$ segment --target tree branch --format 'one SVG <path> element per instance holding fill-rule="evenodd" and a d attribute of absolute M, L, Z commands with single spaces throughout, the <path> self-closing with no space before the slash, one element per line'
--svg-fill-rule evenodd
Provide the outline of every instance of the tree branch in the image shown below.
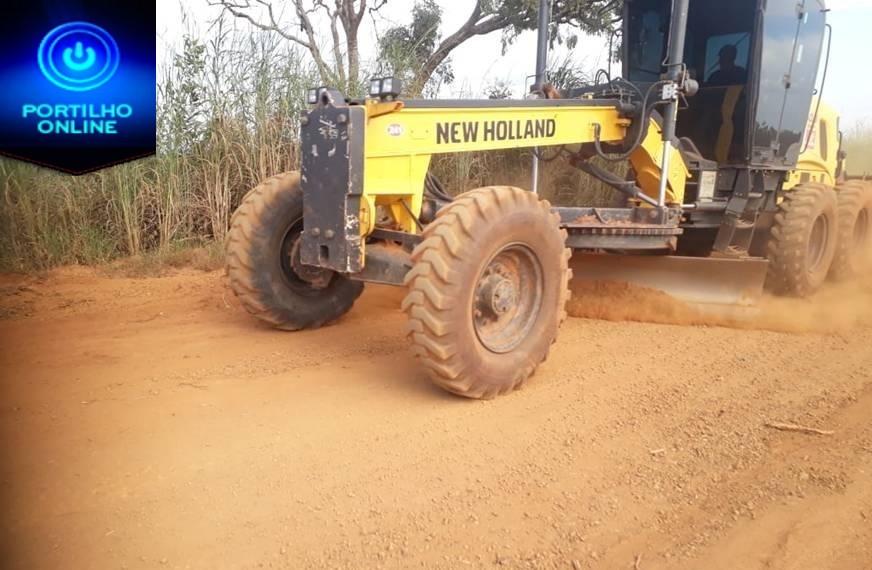
<path fill-rule="evenodd" d="M 302 6 L 302 0 L 293 0 L 296 13 L 306 34 L 306 40 L 287 31 L 278 22 L 274 13 L 272 3 L 266 0 L 255 0 L 255 3 L 267 9 L 268 23 L 261 22 L 253 17 L 248 11 L 255 7 L 250 0 L 207 0 L 210 6 L 219 6 L 233 16 L 247 21 L 253 26 L 261 30 L 272 32 L 289 41 L 297 44 L 307 49 L 314 60 L 323 81 L 330 82 L 334 75 L 321 54 L 307 13 Z"/>
<path fill-rule="evenodd" d="M 470 16 L 455 32 L 442 40 L 415 75 L 413 88 L 420 91 L 435 71 L 448 57 L 452 51 L 473 36 L 484 35 L 513 26 L 517 29 L 534 29 L 537 23 L 536 10 L 526 9 L 518 13 L 509 13 L 505 7 L 484 9 L 482 0 L 477 0 Z M 563 24 L 574 24 L 589 32 L 595 32 L 605 27 L 602 18 L 618 4 L 618 0 L 588 0 L 583 5 L 579 2 L 562 2 L 558 0 L 553 3 L 554 10 L 551 21 L 556 25 Z"/>
<path fill-rule="evenodd" d="M 345 32 L 347 48 L 348 68 L 348 79 L 356 83 L 359 79 L 360 64 L 359 59 L 359 53 L 358 36 L 360 24 L 366 12 L 367 0 L 361 0 L 357 9 L 355 9 L 355 0 L 336 0 L 336 9 Z M 349 83 L 348 88 L 355 88 L 355 85 Z"/>
<path fill-rule="evenodd" d="M 367 0 L 361 0 L 361 2 L 356 15 L 356 19 L 359 23 L 362 19 L 364 15 L 366 8 L 367 4 Z"/>
<path fill-rule="evenodd" d="M 371 7 L 370 6 L 369 11 L 372 15 L 372 13 L 377 12 L 386 4 L 388 0 L 375 0 L 375 4 Z"/>
<path fill-rule="evenodd" d="M 338 31 L 337 22 L 339 16 L 337 0 L 337 11 L 331 11 L 323 0 L 316 0 L 315 5 L 320 7 L 325 10 L 330 21 L 330 27 L 333 44 L 332 50 L 339 79 L 344 85 L 347 81 L 347 79 L 341 47 L 342 46 Z"/>
<path fill-rule="evenodd" d="M 302 27 L 306 33 L 308 40 L 310 53 L 315 61 L 322 79 L 326 83 L 330 83 L 333 79 L 333 73 L 322 56 L 308 12 L 303 5 L 303 0 L 293 0 L 293 4 Z M 273 16 L 272 3 L 265 0 L 258 0 L 267 4 L 271 20 L 274 21 Z"/>
<path fill-rule="evenodd" d="M 235 2 L 231 0 L 208 0 L 209 6 L 220 6 L 225 11 L 237 18 L 243 19 L 247 21 L 256 28 L 263 30 L 277 33 L 285 39 L 296 43 L 309 50 L 311 44 L 299 37 L 289 33 L 279 27 L 273 18 L 270 9 L 271 21 L 268 25 L 256 20 L 249 14 L 244 11 L 252 7 L 250 2 L 246 0 L 243 2 Z M 258 3 L 265 4 L 262 0 L 258 0 Z"/>
<path fill-rule="evenodd" d="M 425 61 L 415 77 L 413 90 L 419 92 L 435 71 L 445 60 L 454 49 L 473 36 L 486 34 L 499 29 L 507 24 L 508 20 L 495 15 L 487 20 L 481 21 L 482 13 L 482 0 L 477 0 L 470 16 L 460 28 L 442 41 Z"/>

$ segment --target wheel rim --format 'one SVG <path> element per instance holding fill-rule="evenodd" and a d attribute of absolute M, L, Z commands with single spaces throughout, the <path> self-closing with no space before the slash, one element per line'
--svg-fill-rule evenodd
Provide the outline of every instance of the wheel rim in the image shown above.
<path fill-rule="evenodd" d="M 300 238 L 303 228 L 303 222 L 301 218 L 290 225 L 283 237 L 279 255 L 279 260 L 282 276 L 286 284 L 296 292 L 302 295 L 316 295 L 330 285 L 334 272 L 302 264 L 300 258 Z"/>
<path fill-rule="evenodd" d="M 869 212 L 867 208 L 862 208 L 859 213 L 855 223 L 853 236 L 855 251 L 863 253 L 865 248 L 867 247 L 869 236 Z"/>
<path fill-rule="evenodd" d="M 819 268 L 824 257 L 827 249 L 829 237 L 829 224 L 827 218 L 822 215 L 817 217 L 814 222 L 810 236 L 808 247 L 808 255 L 810 263 L 810 270 L 814 271 Z"/>
<path fill-rule="evenodd" d="M 544 286 L 543 270 L 537 257 L 530 248 L 522 244 L 510 244 L 496 253 L 487 264 L 477 280 L 472 305 L 473 324 L 479 341 L 489 350 L 495 353 L 507 353 L 521 344 L 533 328 L 541 309 Z"/>

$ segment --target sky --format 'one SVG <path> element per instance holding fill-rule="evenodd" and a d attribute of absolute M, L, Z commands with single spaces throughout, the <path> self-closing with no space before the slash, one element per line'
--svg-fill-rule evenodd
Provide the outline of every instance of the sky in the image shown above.
<path fill-rule="evenodd" d="M 861 121 L 872 121 L 872 74 L 864 71 L 868 66 L 857 64 L 869 57 L 866 41 L 872 27 L 872 0 L 828 0 L 827 5 L 831 11 L 827 19 L 833 27 L 832 51 L 824 98 L 840 112 L 844 129 Z M 469 97 L 480 96 L 488 85 L 500 82 L 510 86 L 514 96 L 519 97 L 526 93 L 535 65 L 535 32 L 524 33 L 502 54 L 499 31 L 489 35 L 473 37 L 452 52 L 451 58 L 456 78 L 454 83 L 442 92 L 444 97 L 462 96 Z M 157 45 L 159 61 L 167 61 L 187 30 L 204 39 L 209 38 L 209 23 L 220 14 L 220 9 L 209 5 L 208 0 L 158 0 Z M 394 25 L 408 24 L 414 0 L 389 0 L 388 7 L 381 16 L 366 20 L 361 33 L 362 60 L 371 60 L 375 54 L 365 48 L 375 45 L 376 34 Z M 583 68 L 593 71 L 608 64 L 608 41 L 599 37 L 583 37 L 574 53 Z M 472 8 L 472 0 L 438 0 L 443 9 L 442 35 L 450 34 L 468 18 Z M 283 0 L 276 0 L 275 5 L 280 6 Z M 551 57 L 562 57 L 559 52 Z"/>

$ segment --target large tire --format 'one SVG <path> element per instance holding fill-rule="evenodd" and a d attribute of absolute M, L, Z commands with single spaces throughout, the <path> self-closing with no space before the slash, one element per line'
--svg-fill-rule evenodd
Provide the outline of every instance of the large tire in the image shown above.
<path fill-rule="evenodd" d="M 519 387 L 547 357 L 566 313 L 571 272 L 568 266 L 571 251 L 565 248 L 566 232 L 560 228 L 558 215 L 551 212 L 549 203 L 522 189 L 511 187 L 486 187 L 463 194 L 438 213 L 436 220 L 425 228 L 422 241 L 412 253 L 413 267 L 405 279 L 409 290 L 402 306 L 409 318 L 408 331 L 414 352 L 435 384 L 453 393 L 470 398 L 489 399 Z"/>
<path fill-rule="evenodd" d="M 824 282 L 830 269 L 836 250 L 838 214 L 836 192 L 824 184 L 808 183 L 787 191 L 776 215 L 768 247 L 769 269 L 767 284 L 771 290 L 780 295 L 806 297 L 814 293 Z"/>
<path fill-rule="evenodd" d="M 871 271 L 872 267 L 872 187 L 860 181 L 849 181 L 838 188 L 838 228 L 837 247 L 830 275 L 834 280 L 843 281 L 854 279 Z"/>
<path fill-rule="evenodd" d="M 249 313 L 277 328 L 291 330 L 320 327 L 339 318 L 350 309 L 363 290 L 363 284 L 331 271 L 302 266 L 299 262 L 296 245 L 303 228 L 303 201 L 299 172 L 288 172 L 269 178 L 250 191 L 232 217 L 225 249 L 226 257 L 226 270 L 231 288 Z"/>

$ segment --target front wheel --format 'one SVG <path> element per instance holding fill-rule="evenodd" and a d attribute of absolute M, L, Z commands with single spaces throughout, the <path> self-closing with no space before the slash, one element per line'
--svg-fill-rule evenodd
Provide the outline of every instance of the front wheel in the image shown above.
<path fill-rule="evenodd" d="M 566 231 L 560 229 L 558 216 L 551 212 L 548 202 L 539 200 L 534 194 L 515 187 L 486 187 L 463 194 L 439 212 L 437 219 L 425 228 L 422 241 L 412 253 L 413 268 L 405 277 L 409 292 L 402 305 L 409 318 L 408 332 L 414 352 L 436 385 L 461 396 L 488 399 L 519 387 L 546 358 L 566 315 L 565 307 L 569 294 L 568 284 L 571 274 L 568 264 L 570 250 L 565 248 Z"/>
<path fill-rule="evenodd" d="M 350 309 L 363 290 L 363 284 L 331 271 L 301 264 L 299 252 L 299 240 L 303 227 L 303 198 L 299 172 L 289 172 L 268 178 L 248 193 L 232 217 L 226 244 L 226 270 L 231 288 L 250 314 L 278 328 L 288 330 L 319 327 L 339 318 Z"/>

